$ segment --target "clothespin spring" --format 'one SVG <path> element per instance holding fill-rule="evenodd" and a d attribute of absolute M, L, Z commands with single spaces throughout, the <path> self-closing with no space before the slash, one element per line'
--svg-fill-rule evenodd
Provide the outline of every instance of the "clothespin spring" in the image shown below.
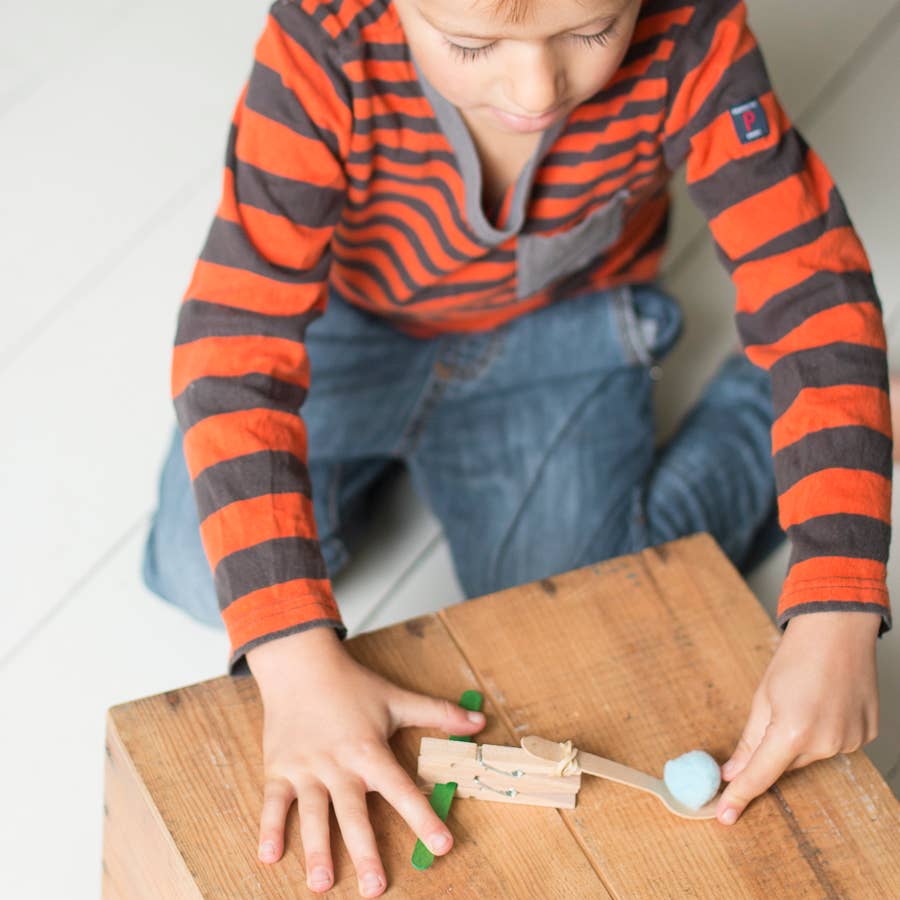
<path fill-rule="evenodd" d="M 495 788 L 481 781 L 480 776 L 477 775 L 473 776 L 473 781 L 478 784 L 479 789 L 485 789 L 510 797 L 514 797 L 518 795 L 518 791 L 514 788 L 502 789 Z"/>

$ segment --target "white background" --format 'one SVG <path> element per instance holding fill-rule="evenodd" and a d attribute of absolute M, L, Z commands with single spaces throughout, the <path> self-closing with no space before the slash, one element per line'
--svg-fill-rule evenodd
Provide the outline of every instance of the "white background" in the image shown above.
<path fill-rule="evenodd" d="M 224 632 L 198 625 L 148 594 L 138 578 L 140 554 L 172 418 L 167 372 L 177 308 L 215 208 L 230 114 L 250 62 L 267 4 L 257 0 L 91 0 L 18 3 L 0 6 L 0 398 L 3 439 L 0 443 L 0 542 L 4 587 L 0 615 L 0 896 L 19 899 L 97 897 L 100 882 L 104 714 L 108 706 L 223 674 L 228 650 Z M 900 267 L 895 216 L 900 206 L 900 2 L 896 0 L 750 0 L 751 17 L 777 90 L 792 117 L 832 171 L 873 263 L 891 338 L 897 338 Z M 352 631 L 380 626 L 461 599 L 436 522 L 402 484 L 383 511 L 368 544 L 336 589 Z M 686 408 L 731 345 L 733 288 L 715 258 L 703 223 L 679 185 L 665 282 L 689 311 L 687 335 L 666 366 L 659 401 L 668 418 Z M 900 627 L 879 643 L 882 690 L 882 734 L 868 751 L 897 792 L 900 787 Z M 772 611 L 786 562 L 782 552 L 750 580 L 759 598 Z"/>

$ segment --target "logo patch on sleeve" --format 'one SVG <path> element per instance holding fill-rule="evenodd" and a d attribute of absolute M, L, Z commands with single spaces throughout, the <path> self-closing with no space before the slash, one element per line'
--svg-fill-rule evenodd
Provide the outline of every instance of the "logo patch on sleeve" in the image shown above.
<path fill-rule="evenodd" d="M 734 107 L 730 109 L 731 116 L 740 141 L 745 144 L 770 135 L 769 126 L 765 112 L 758 99 L 754 99 Z"/>

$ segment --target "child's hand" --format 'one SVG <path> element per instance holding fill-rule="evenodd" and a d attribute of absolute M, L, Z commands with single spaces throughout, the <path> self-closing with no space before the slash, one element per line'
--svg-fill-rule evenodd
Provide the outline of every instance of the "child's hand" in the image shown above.
<path fill-rule="evenodd" d="M 723 766 L 723 777 L 730 782 L 717 806 L 717 818 L 724 824 L 733 824 L 751 800 L 766 791 L 785 772 L 840 753 L 855 751 L 877 737 L 878 699 L 875 645 L 881 618 L 878 614 L 859 612 L 826 612 L 802 614 L 791 620 L 753 698 L 749 719 L 730 761 Z"/>
<path fill-rule="evenodd" d="M 265 712 L 263 741 L 265 776 L 265 790 L 260 829 L 259 860 L 272 864 L 283 854 L 285 819 L 292 802 L 297 798 L 308 888 L 318 892 L 330 889 L 334 880 L 329 828 L 329 799 L 334 806 L 336 817 L 357 874 L 361 896 L 376 897 L 386 889 L 386 878 L 367 811 L 366 791 L 378 791 L 398 811 L 414 832 L 437 856 L 450 851 L 452 835 L 390 750 L 388 739 L 399 726 L 424 726 L 466 736 L 484 728 L 484 715 L 468 712 L 454 703 L 406 691 L 356 663 L 344 649 L 331 628 L 316 628 L 262 644 L 248 652 L 248 662 L 260 688 Z"/>

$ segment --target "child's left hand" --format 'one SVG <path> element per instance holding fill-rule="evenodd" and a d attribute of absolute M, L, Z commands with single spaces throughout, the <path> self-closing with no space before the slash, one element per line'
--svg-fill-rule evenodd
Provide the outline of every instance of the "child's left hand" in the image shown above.
<path fill-rule="evenodd" d="M 866 612 L 827 612 L 805 613 L 792 618 L 753 698 L 749 719 L 731 759 L 723 767 L 723 778 L 730 782 L 717 805 L 717 819 L 724 824 L 733 824 L 753 798 L 762 794 L 786 771 L 844 752 L 853 752 L 877 737 L 878 697 L 875 647 L 881 616 Z"/>

